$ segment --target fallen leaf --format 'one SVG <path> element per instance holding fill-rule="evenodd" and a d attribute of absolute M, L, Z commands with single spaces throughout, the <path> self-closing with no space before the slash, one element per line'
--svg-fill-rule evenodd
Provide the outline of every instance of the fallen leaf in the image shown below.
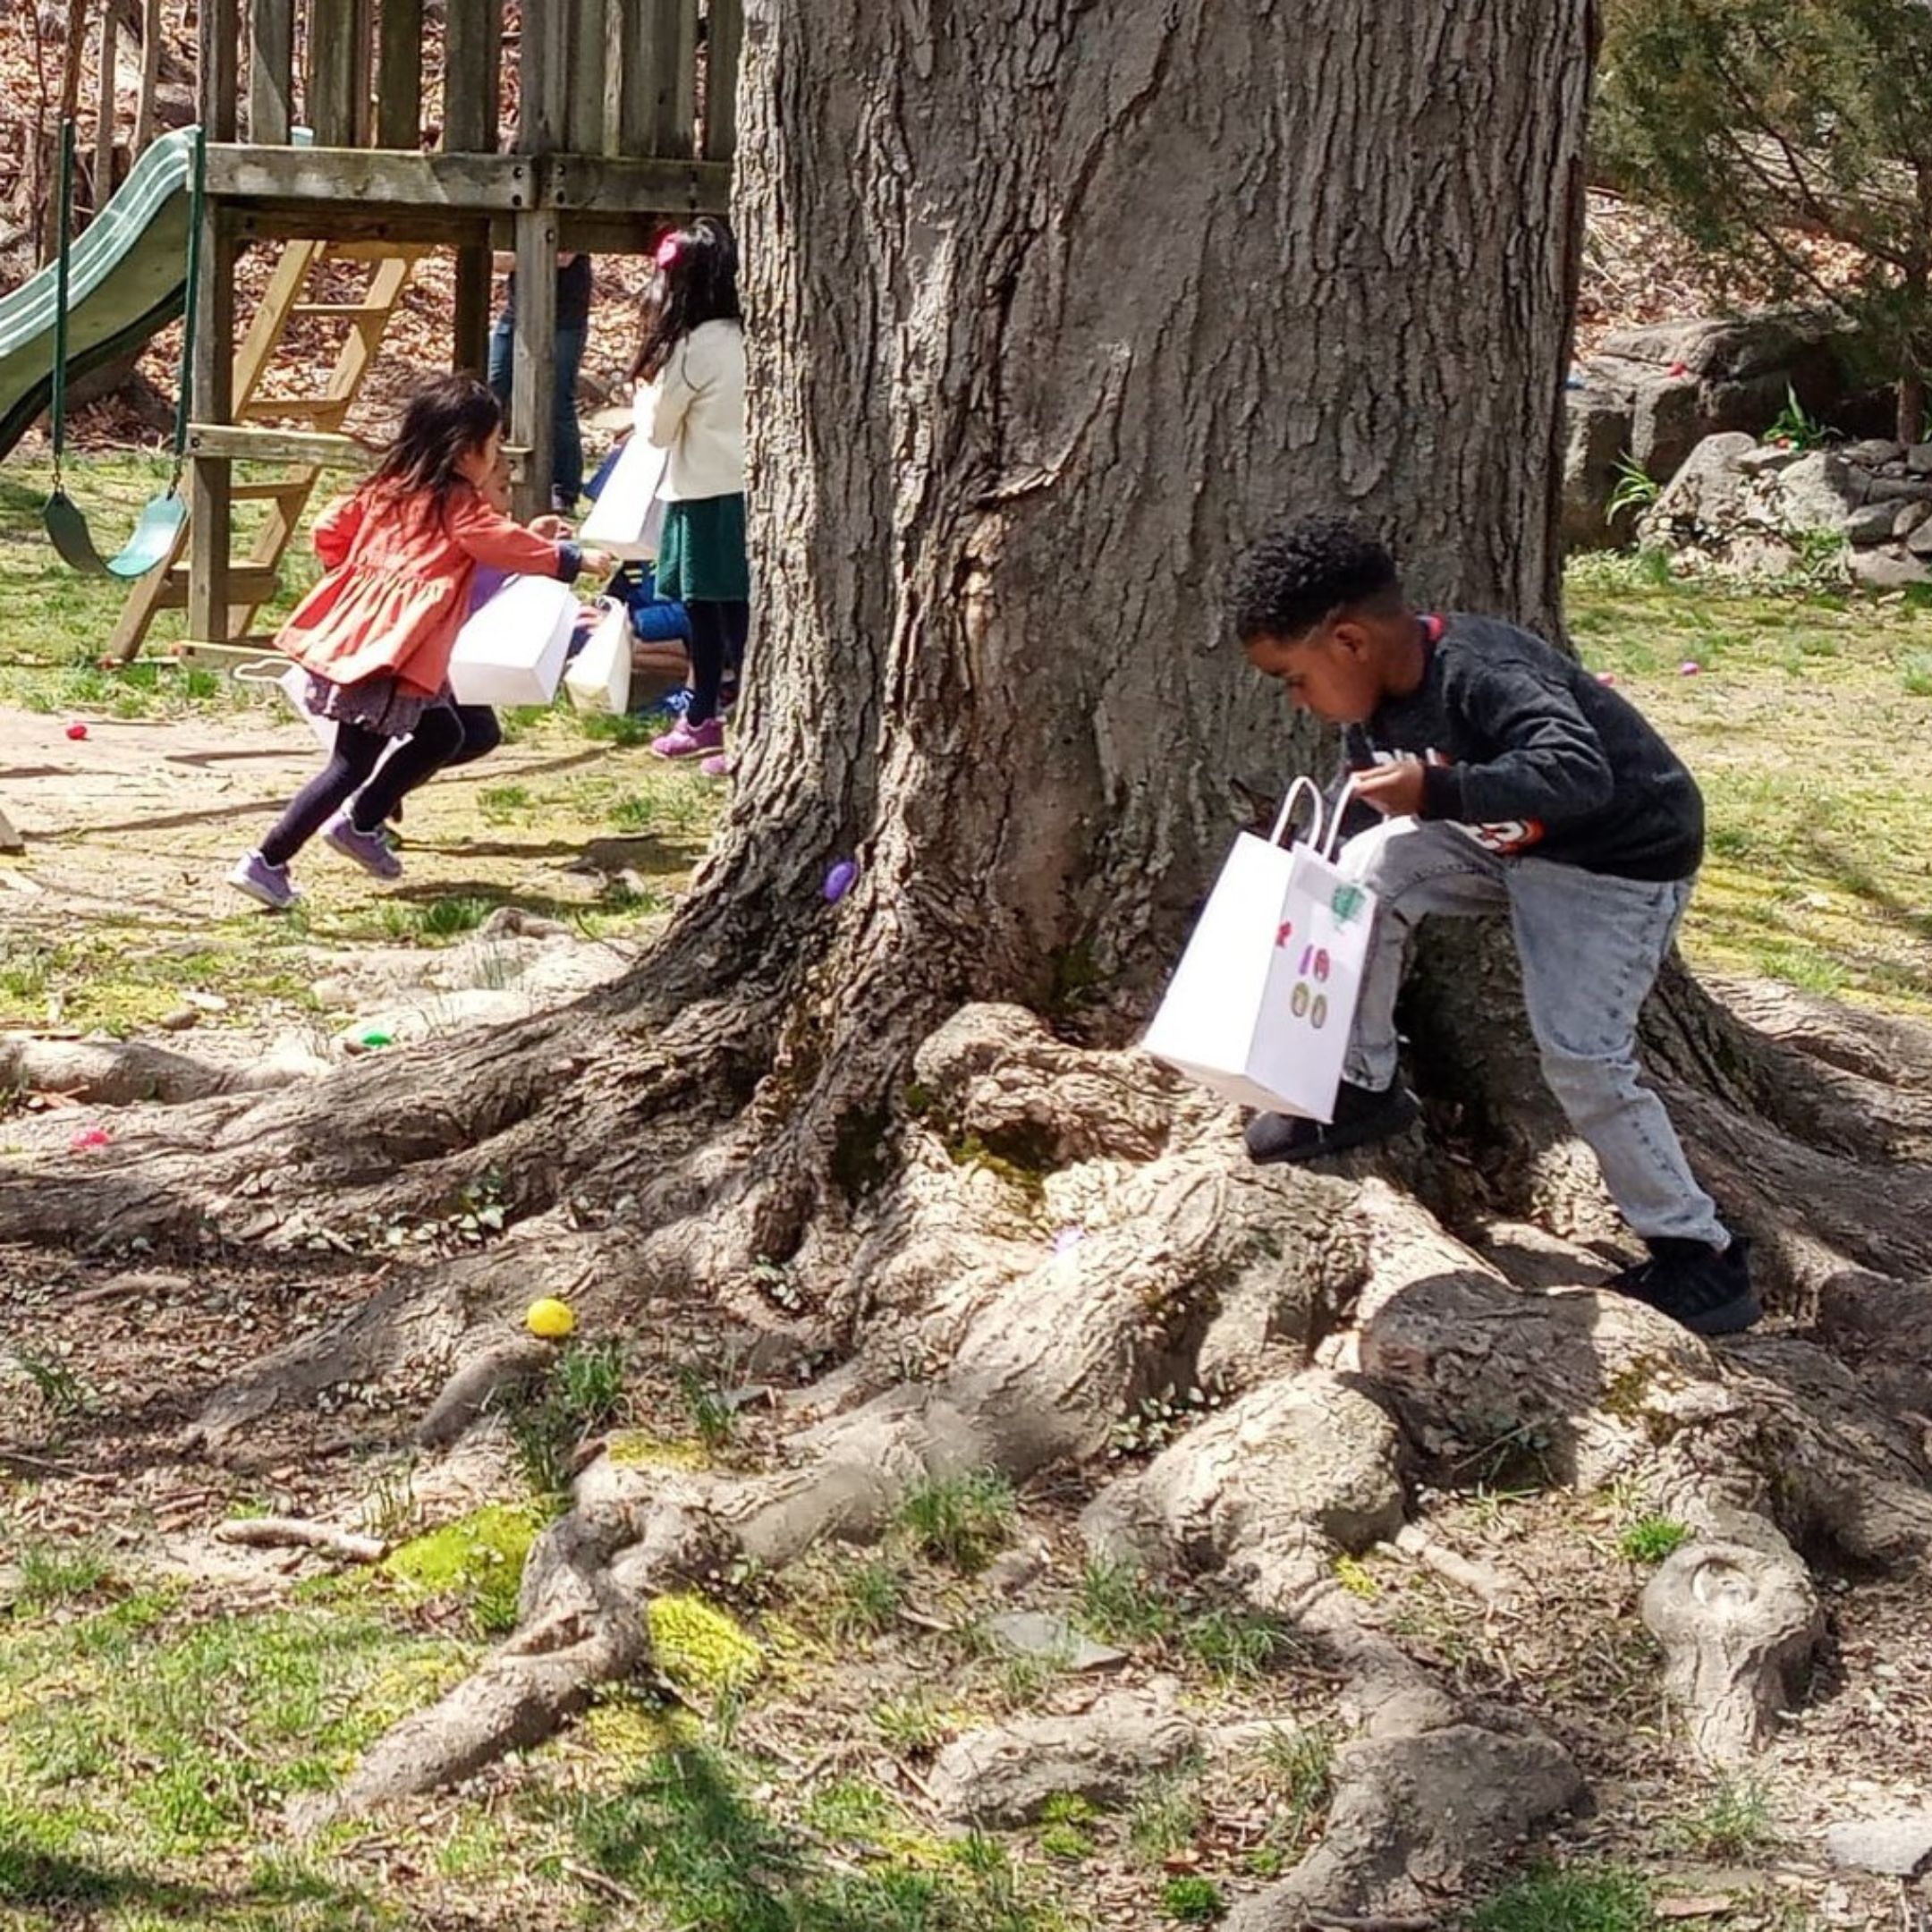
<path fill-rule="evenodd" d="M 1733 1900 L 1727 1895 L 1706 1894 L 1667 1897 L 1658 1900 L 1654 1908 L 1655 1916 L 1665 1920 L 1685 1920 L 1716 1917 L 1730 1913 Z"/>

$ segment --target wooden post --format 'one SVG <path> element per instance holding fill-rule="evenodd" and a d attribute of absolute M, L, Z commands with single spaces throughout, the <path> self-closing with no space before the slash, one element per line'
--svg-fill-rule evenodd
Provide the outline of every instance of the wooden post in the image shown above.
<path fill-rule="evenodd" d="M 121 26 L 121 0 L 107 0 L 102 14 L 96 137 L 93 167 L 93 213 L 97 217 L 114 191 L 114 166 L 116 92 L 115 82 Z"/>
<path fill-rule="evenodd" d="M 704 157 L 716 161 L 729 161 L 733 156 L 736 139 L 736 90 L 743 29 L 742 0 L 709 0 L 707 41 L 707 76 Z"/>
<path fill-rule="evenodd" d="M 240 20 L 239 0 L 199 0 L 198 49 L 198 114 L 208 141 L 234 142 L 238 130 L 238 80 Z"/>
<path fill-rule="evenodd" d="M 249 139 L 258 145 L 285 145 L 290 141 L 292 114 L 293 0 L 251 0 L 250 11 Z"/>
<path fill-rule="evenodd" d="M 356 145 L 355 86 L 357 65 L 354 35 L 359 10 L 356 0 L 309 0 L 307 111 L 318 147 L 345 147 Z"/>
<path fill-rule="evenodd" d="M 520 47 L 520 114 L 517 148 L 521 153 L 543 155 L 562 151 L 565 145 L 572 0 L 544 0 L 544 4 L 525 6 Z"/>
<path fill-rule="evenodd" d="M 482 377 L 487 377 L 489 339 L 493 322 L 491 305 L 493 256 L 487 245 L 459 248 L 455 252 L 455 274 L 453 368 Z"/>
<path fill-rule="evenodd" d="M 378 83 L 377 96 L 376 144 L 378 148 L 415 149 L 422 146 L 423 39 L 424 0 L 380 0 Z"/>
<path fill-rule="evenodd" d="M 556 376 L 555 347 L 558 231 L 555 211 L 539 208 L 516 216 L 516 306 L 512 362 L 513 385 L 512 441 L 529 450 L 516 496 L 518 513 L 523 519 L 548 511 L 555 457 L 554 413 Z"/>
<path fill-rule="evenodd" d="M 564 100 L 564 145 L 572 153 L 598 154 L 605 150 L 605 104 L 608 56 L 607 19 L 609 0 L 551 0 L 551 4 L 568 14 L 570 37 Z"/>
<path fill-rule="evenodd" d="M 154 140 L 157 121 L 157 98 L 164 34 L 163 0 L 142 0 L 141 24 L 141 74 L 133 151 L 137 158 Z"/>
<path fill-rule="evenodd" d="M 226 424 L 233 415 L 235 246 L 227 217 L 220 203 L 210 200 L 204 209 L 201 236 L 199 309 L 192 358 L 192 417 L 202 423 Z M 232 460 L 198 455 L 192 460 L 190 505 L 191 555 L 188 629 L 191 640 L 225 643 L 229 633 Z"/>
<path fill-rule="evenodd" d="M 446 13 L 443 147 L 448 152 L 496 154 L 499 147 L 498 105 L 500 91 L 503 0 L 447 0 Z"/>
<path fill-rule="evenodd" d="M 687 158 L 692 154 L 695 122 L 695 80 L 698 0 L 615 0 L 614 12 L 618 48 L 609 78 L 617 100 L 614 114 L 618 151 L 625 156 Z"/>
<path fill-rule="evenodd" d="M 376 0 L 354 0 L 352 49 L 353 64 L 351 83 L 351 114 L 352 144 L 359 148 L 369 148 L 374 141 L 375 21 Z M 414 139 L 408 145 L 418 146 Z"/>

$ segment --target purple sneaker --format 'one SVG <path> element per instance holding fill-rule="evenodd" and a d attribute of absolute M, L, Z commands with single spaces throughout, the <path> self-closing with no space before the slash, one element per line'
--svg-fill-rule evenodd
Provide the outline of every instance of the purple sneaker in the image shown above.
<path fill-rule="evenodd" d="M 699 767 L 700 774 L 706 777 L 716 779 L 727 779 L 733 775 L 733 763 L 727 754 L 720 753 L 703 758 Z"/>
<path fill-rule="evenodd" d="M 349 809 L 343 809 L 322 831 L 323 842 L 378 879 L 394 880 L 402 875 L 402 866 L 379 832 L 362 832 L 354 826 Z"/>
<path fill-rule="evenodd" d="M 724 748 L 724 729 L 722 720 L 715 716 L 695 726 L 682 719 L 670 732 L 653 741 L 649 749 L 656 755 L 671 760 L 721 753 Z"/>
<path fill-rule="evenodd" d="M 301 896 L 292 883 L 287 866 L 270 865 L 258 851 L 250 852 L 227 876 L 226 883 L 274 911 L 287 911 L 299 902 Z"/>

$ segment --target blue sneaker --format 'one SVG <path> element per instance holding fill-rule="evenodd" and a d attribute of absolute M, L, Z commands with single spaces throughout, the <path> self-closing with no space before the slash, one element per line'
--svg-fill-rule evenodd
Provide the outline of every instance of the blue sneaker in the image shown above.
<path fill-rule="evenodd" d="M 301 895 L 292 882 L 287 867 L 270 865 L 258 850 L 248 854 L 228 875 L 226 883 L 274 911 L 288 911 L 300 901 Z"/>
<path fill-rule="evenodd" d="M 379 831 L 363 832 L 354 826 L 349 809 L 343 809 L 329 822 L 321 834 L 324 843 L 379 880 L 394 880 L 401 877 L 403 868 Z"/>

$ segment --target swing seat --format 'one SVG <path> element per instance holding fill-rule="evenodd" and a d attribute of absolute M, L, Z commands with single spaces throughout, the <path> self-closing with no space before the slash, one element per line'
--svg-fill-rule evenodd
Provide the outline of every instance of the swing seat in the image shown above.
<path fill-rule="evenodd" d="M 97 551 L 82 513 L 64 491 L 57 488 L 48 497 L 42 514 L 47 533 L 63 561 L 75 571 L 90 575 L 108 575 L 107 565 Z"/>
<path fill-rule="evenodd" d="M 171 490 L 151 498 L 143 508 L 137 523 L 122 552 L 107 561 L 107 572 L 123 580 L 140 577 L 165 563 L 172 553 L 188 515 L 187 504 L 178 491 Z"/>
<path fill-rule="evenodd" d="M 43 511 L 43 523 L 57 554 L 69 567 L 85 574 L 135 580 L 165 562 L 186 519 L 188 506 L 177 492 L 169 491 L 149 499 L 124 547 L 110 559 L 101 557 L 81 510 L 62 489 L 52 493 Z"/>

